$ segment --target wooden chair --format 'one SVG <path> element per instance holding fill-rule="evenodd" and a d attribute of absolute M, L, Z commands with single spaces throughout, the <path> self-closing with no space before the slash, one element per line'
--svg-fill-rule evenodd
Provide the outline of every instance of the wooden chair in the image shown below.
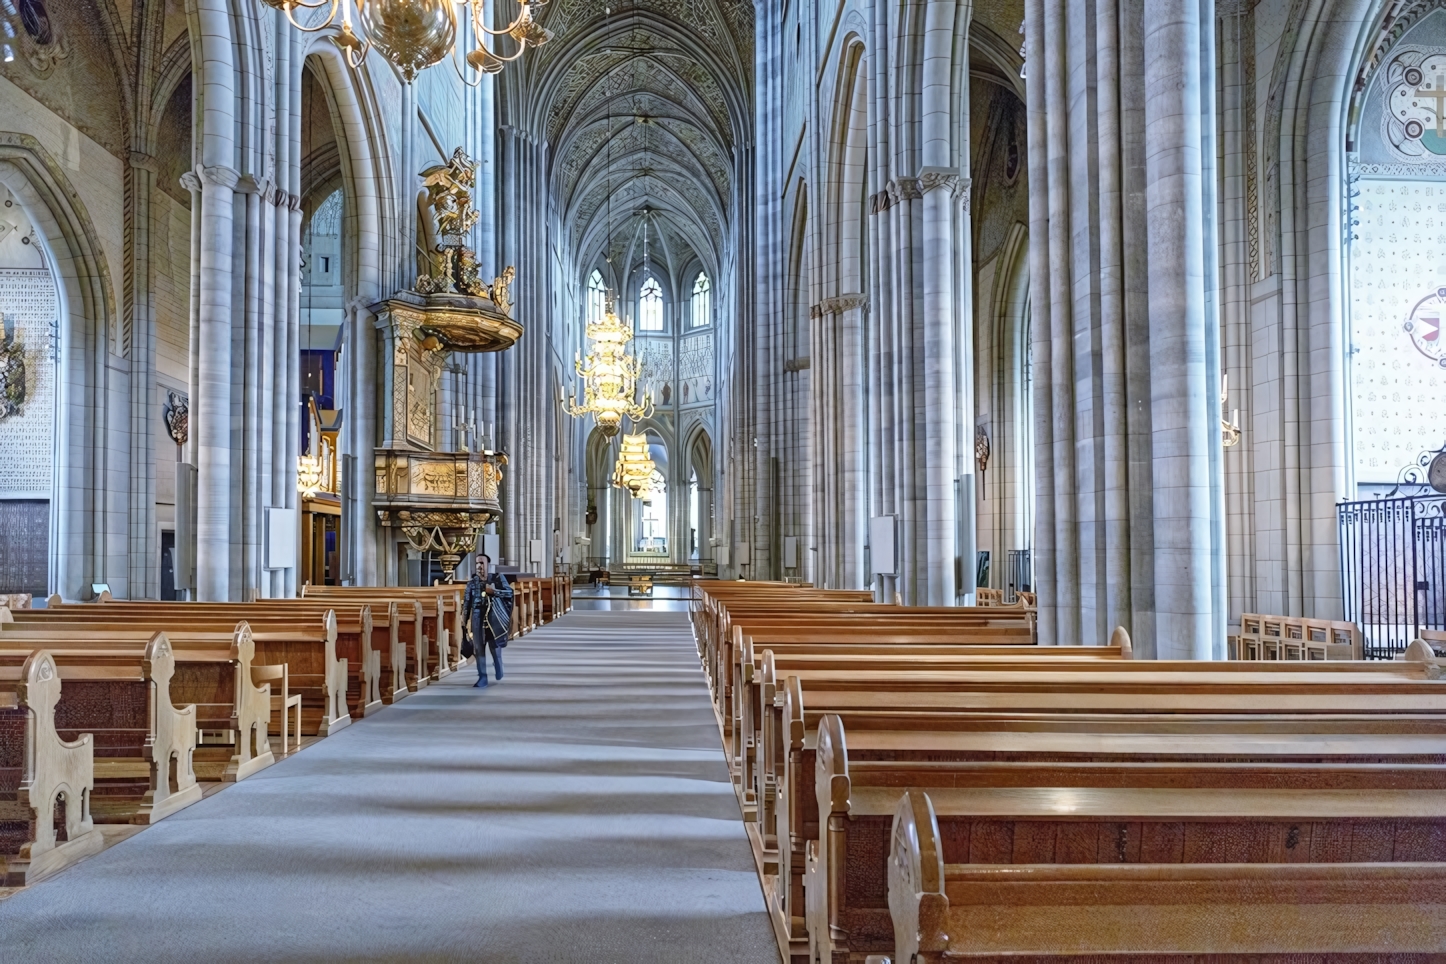
<path fill-rule="evenodd" d="M 270 698 L 270 706 L 273 714 L 280 712 L 280 718 L 283 756 L 290 752 L 290 726 L 289 713 L 294 707 L 295 713 L 295 748 L 299 751 L 302 726 L 302 699 L 300 693 L 291 694 L 289 688 L 289 666 L 284 664 L 252 666 L 252 681 L 258 686 L 266 682 L 280 680 L 281 693 L 277 694 L 273 688 Z"/>

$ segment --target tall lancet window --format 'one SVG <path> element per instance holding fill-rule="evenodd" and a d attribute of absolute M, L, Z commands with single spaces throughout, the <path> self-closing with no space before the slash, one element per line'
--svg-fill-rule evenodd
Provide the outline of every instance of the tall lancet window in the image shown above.
<path fill-rule="evenodd" d="M 601 320 L 604 314 L 606 306 L 606 288 L 599 270 L 594 270 L 589 277 L 585 307 L 585 323 L 590 324 Z"/>
<path fill-rule="evenodd" d="M 660 285 L 655 278 L 649 277 L 642 286 L 639 297 L 638 331 L 664 331 L 663 314 L 663 299 Z"/>
<path fill-rule="evenodd" d="M 691 307 L 692 311 L 691 326 L 695 328 L 703 327 L 709 324 L 711 320 L 711 282 L 705 273 L 700 272 L 694 282 Z"/>

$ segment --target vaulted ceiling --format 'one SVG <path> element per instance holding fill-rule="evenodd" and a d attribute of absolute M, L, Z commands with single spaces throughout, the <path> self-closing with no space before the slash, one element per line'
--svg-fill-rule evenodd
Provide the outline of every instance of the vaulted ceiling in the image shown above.
<path fill-rule="evenodd" d="M 563 225 L 578 270 L 587 270 L 604 256 L 619 269 L 615 281 L 641 258 L 642 234 L 647 231 L 653 260 L 681 270 L 695 254 L 710 272 L 716 272 L 732 229 L 740 143 L 747 140 L 751 125 L 753 5 L 747 0 L 551 0 L 540 19 L 555 34 L 552 42 L 524 57 L 530 114 L 525 125 L 549 144 L 551 201 Z"/>

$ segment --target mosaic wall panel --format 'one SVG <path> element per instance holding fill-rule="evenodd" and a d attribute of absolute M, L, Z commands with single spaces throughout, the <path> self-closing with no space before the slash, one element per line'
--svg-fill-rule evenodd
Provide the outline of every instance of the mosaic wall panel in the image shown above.
<path fill-rule="evenodd" d="M 0 268 L 0 314 L 9 337 L 0 348 L 0 380 L 17 382 L 0 393 L 0 464 L 6 468 L 0 475 L 0 498 L 10 495 L 50 493 L 52 475 L 54 371 L 49 348 L 51 325 L 57 314 L 57 294 L 51 274 L 45 269 Z"/>
<path fill-rule="evenodd" d="M 1446 445 L 1446 340 L 1441 329 L 1446 320 L 1446 182 L 1363 178 L 1360 183 L 1357 236 L 1351 248 L 1351 369 L 1356 475 L 1360 483 L 1391 483 L 1424 452 Z"/>

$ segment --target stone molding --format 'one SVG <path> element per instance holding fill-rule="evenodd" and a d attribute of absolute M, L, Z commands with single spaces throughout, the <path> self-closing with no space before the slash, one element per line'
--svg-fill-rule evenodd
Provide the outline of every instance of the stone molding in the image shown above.
<path fill-rule="evenodd" d="M 193 194 L 197 194 L 201 192 L 202 188 L 201 180 L 194 171 L 186 171 L 179 176 L 179 182 L 183 188 Z"/>
<path fill-rule="evenodd" d="M 159 170 L 159 160 L 154 156 L 138 151 L 129 151 L 128 161 L 131 167 L 146 170 L 156 174 Z"/>
<path fill-rule="evenodd" d="M 824 299 L 819 306 L 822 313 L 840 314 L 848 310 L 866 305 L 868 300 L 866 295 L 859 293 L 848 293 L 838 296 Z"/>
<path fill-rule="evenodd" d="M 961 200 L 967 209 L 969 203 L 971 183 L 970 178 L 960 175 L 956 168 L 936 168 L 926 167 L 921 170 L 917 181 L 923 194 L 942 188 L 948 189 L 952 199 Z"/>

